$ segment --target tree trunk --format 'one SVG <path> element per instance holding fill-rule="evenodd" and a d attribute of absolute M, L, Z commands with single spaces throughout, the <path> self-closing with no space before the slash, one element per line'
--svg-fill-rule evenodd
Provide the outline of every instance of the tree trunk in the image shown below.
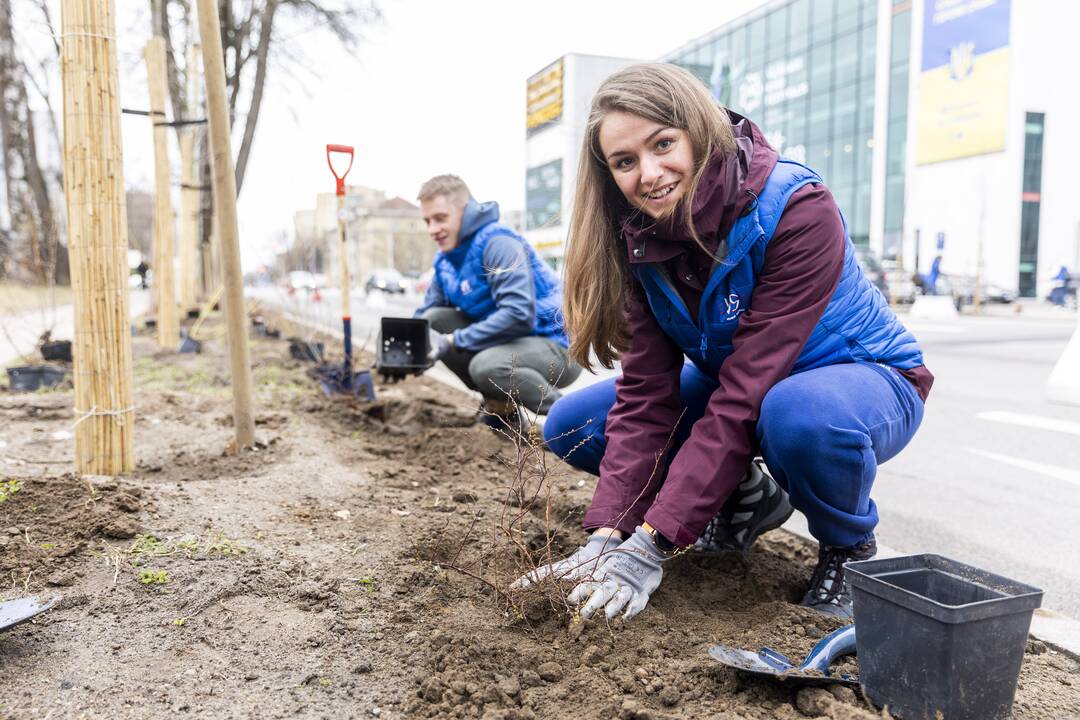
<path fill-rule="evenodd" d="M 37 157 L 32 115 L 29 108 L 25 71 L 16 54 L 10 0 L 0 0 L 0 149 L 3 161 L 9 214 L 11 251 L 13 255 L 22 260 L 23 270 L 38 281 L 47 282 L 55 279 L 58 233 L 47 185 Z"/>
<path fill-rule="evenodd" d="M 277 0 L 267 0 L 260 21 L 260 33 L 256 53 L 256 70 L 253 82 L 252 94 L 236 166 L 236 178 L 237 194 L 241 191 L 242 185 L 258 119 L 265 86 L 270 45 L 272 41 L 273 21 L 278 5 Z"/>

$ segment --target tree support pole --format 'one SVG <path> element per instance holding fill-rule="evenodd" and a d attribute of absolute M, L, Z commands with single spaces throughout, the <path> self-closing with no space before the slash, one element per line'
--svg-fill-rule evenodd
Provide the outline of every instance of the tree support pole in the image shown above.
<path fill-rule="evenodd" d="M 155 181 L 154 228 L 153 286 L 157 297 L 157 339 L 159 347 L 176 351 L 179 343 L 179 328 L 173 266 L 175 230 L 175 221 L 171 200 L 170 168 L 168 154 L 168 128 L 165 124 L 166 78 L 166 64 L 164 38 L 155 35 L 148 42 L 144 52 L 147 69 L 154 148 Z"/>
<path fill-rule="evenodd" d="M 225 289 L 224 298 L 231 366 L 237 450 L 254 445 L 254 422 L 252 406 L 252 386 L 237 225 L 235 173 L 230 144 L 223 55 L 218 9 L 216 0 L 198 0 L 197 4 L 206 90 L 207 111 L 209 123 L 209 145 L 212 162 L 212 179 L 216 223 L 215 231 L 221 256 L 221 278 Z"/>
<path fill-rule="evenodd" d="M 111 0 L 63 0 L 61 8 L 61 65 L 64 111 L 64 178 L 71 279 L 74 292 L 74 359 L 75 469 L 84 474 L 114 475 L 131 471 L 134 467 L 131 333 L 128 302 L 127 229 L 121 139 L 115 23 Z"/>

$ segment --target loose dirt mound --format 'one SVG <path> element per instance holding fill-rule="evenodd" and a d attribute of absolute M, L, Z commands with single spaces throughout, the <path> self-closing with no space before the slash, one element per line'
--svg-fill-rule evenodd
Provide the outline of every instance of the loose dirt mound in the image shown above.
<path fill-rule="evenodd" d="M 684 555 L 669 563 L 663 585 L 645 612 L 625 626 L 576 620 L 558 588 L 541 589 L 531 598 L 506 595 L 507 584 L 533 560 L 569 551 L 581 543 L 580 519 L 595 479 L 565 468 L 548 455 L 518 448 L 475 423 L 476 401 L 423 377 L 378 387 L 375 404 L 322 396 L 283 342 L 257 340 L 252 347 L 258 409 L 257 450 L 231 453 L 231 399 L 224 376 L 225 350 L 211 328 L 202 356 L 159 353 L 148 338 L 136 338 L 136 473 L 119 480 L 70 476 L 71 393 L 0 396 L 5 445 L 0 453 L 0 480 L 17 489 L 0 504 L 0 598 L 57 593 L 65 600 L 33 623 L 0 636 L 0 718 L 288 717 L 495 718 L 880 718 L 855 692 L 839 687 L 797 689 L 742 676 L 713 663 L 705 651 L 716 642 L 754 649 L 766 644 L 797 657 L 837 625 L 796 606 L 816 554 L 811 545 L 780 531 L 761 539 L 749 557 Z M 1075 661 L 1033 641 L 1025 658 L 1014 718 L 1080 717 L 1080 668 Z"/>

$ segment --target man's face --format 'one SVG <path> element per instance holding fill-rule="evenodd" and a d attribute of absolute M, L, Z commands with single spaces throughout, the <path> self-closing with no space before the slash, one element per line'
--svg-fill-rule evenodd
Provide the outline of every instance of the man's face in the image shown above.
<path fill-rule="evenodd" d="M 454 202 L 444 195 L 437 195 L 429 200 L 421 200 L 420 205 L 423 217 L 430 236 L 442 252 L 446 253 L 454 249 L 459 244 L 464 205 Z"/>

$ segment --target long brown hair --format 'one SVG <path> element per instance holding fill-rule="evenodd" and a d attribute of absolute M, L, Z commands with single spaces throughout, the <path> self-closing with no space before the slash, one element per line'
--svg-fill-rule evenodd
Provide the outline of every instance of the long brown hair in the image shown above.
<path fill-rule="evenodd" d="M 694 198 L 708 160 L 716 153 L 729 154 L 736 148 L 729 117 L 696 77 L 676 65 L 651 63 L 628 66 L 605 79 L 593 98 L 581 148 L 565 263 L 564 308 L 566 327 L 570 340 L 569 354 L 584 368 L 592 369 L 592 352 L 603 367 L 609 368 L 629 344 L 623 311 L 630 280 L 626 251 L 619 237 L 620 225 L 631 208 L 616 185 L 599 144 L 599 129 L 608 112 L 625 112 L 687 132 L 694 154 L 695 172 L 686 194 L 680 202 L 691 237 L 701 245 L 690 214 Z"/>

